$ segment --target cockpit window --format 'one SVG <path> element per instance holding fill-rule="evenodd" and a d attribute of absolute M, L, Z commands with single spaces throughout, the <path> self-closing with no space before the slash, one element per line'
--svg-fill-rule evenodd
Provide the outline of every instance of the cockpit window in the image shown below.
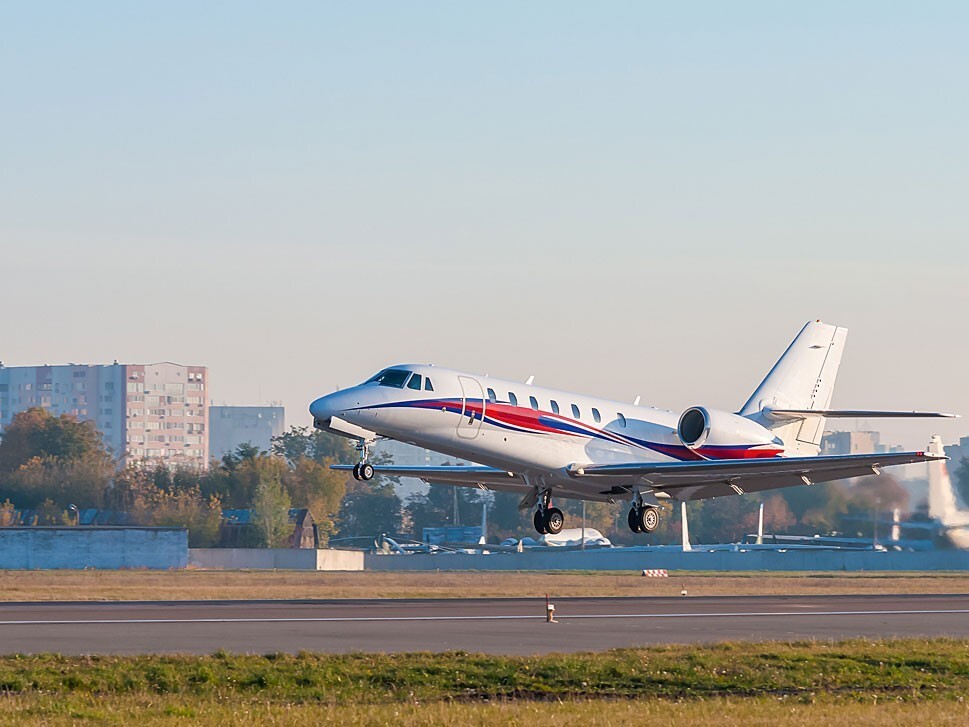
<path fill-rule="evenodd" d="M 369 384 L 373 383 L 394 388 L 402 388 L 412 372 L 402 369 L 386 369 L 373 377 L 365 383 Z"/>
<path fill-rule="evenodd" d="M 424 390 L 427 391 L 434 391 L 433 385 L 432 384 L 430 378 L 425 378 L 424 386 Z"/>
<path fill-rule="evenodd" d="M 422 386 L 422 375 L 414 373 L 410 379 L 407 384 L 407 388 L 415 390 L 421 390 Z"/>

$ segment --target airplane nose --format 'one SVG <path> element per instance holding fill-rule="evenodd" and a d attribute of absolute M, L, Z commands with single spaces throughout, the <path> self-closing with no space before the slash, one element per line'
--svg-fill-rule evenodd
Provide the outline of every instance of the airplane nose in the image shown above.
<path fill-rule="evenodd" d="M 334 408 L 332 405 L 332 399 L 328 395 L 317 399 L 310 404 L 309 410 L 315 421 L 327 421 L 334 413 Z"/>

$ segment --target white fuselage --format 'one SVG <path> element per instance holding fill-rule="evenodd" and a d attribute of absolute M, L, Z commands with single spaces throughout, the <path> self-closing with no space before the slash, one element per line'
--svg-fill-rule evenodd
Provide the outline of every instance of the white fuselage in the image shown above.
<path fill-rule="evenodd" d="M 380 373 L 408 371 L 410 377 L 399 387 L 399 376 L 388 383 L 372 381 L 319 398 L 309 406 L 317 427 L 339 431 L 344 423 L 381 436 L 440 452 L 456 458 L 514 472 L 535 474 L 550 485 L 557 481 L 568 482 L 567 468 L 592 464 L 774 457 L 784 454 L 778 443 L 751 445 L 740 442 L 693 449 L 684 446 L 677 433 L 678 415 L 673 412 L 425 365 L 399 365 Z M 428 379 L 434 389 L 426 389 Z"/>

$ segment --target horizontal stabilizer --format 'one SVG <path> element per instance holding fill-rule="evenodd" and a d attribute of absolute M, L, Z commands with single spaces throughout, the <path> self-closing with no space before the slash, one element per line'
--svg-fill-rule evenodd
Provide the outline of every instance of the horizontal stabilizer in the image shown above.
<path fill-rule="evenodd" d="M 810 417 L 843 418 L 957 418 L 961 415 L 938 412 L 902 411 L 854 410 L 827 410 L 805 409 L 779 409 L 769 408 L 764 410 L 764 414 L 769 418 L 776 419 L 804 419 Z"/>

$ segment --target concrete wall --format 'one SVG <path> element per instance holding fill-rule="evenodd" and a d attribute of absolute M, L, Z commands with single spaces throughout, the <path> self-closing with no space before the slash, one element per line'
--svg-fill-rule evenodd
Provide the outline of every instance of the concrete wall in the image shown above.
<path fill-rule="evenodd" d="M 876 571 L 969 570 L 969 551 L 893 552 L 853 551 L 823 551 L 675 552 L 652 551 L 631 549 L 604 549 L 585 551 L 528 551 L 518 554 L 440 554 L 388 555 L 366 554 L 365 570 L 403 570 L 422 571 L 445 570 L 630 570 L 655 569 L 679 570 L 796 571 Z"/>
<path fill-rule="evenodd" d="M 132 568 L 162 569 L 185 568 L 188 561 L 188 540 L 185 528 L 86 527 L 22 527 L 0 528 L 0 569 L 109 569 Z"/>
<path fill-rule="evenodd" d="M 349 551 L 329 549 L 268 549 L 246 548 L 194 548 L 189 551 L 189 564 L 194 567 L 208 569 L 242 569 L 327 570 L 358 571 L 364 569 L 364 555 L 362 551 Z"/>

